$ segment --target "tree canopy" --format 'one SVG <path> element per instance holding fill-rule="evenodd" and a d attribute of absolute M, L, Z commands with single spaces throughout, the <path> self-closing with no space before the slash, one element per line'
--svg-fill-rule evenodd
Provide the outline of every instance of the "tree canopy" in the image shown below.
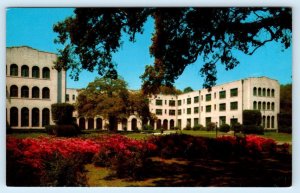
<path fill-rule="evenodd" d="M 184 87 L 183 93 L 186 93 L 194 91 L 191 87 L 186 87 L 185 89 Z"/>
<path fill-rule="evenodd" d="M 55 42 L 65 45 L 63 49 L 59 51 L 59 56 L 55 65 L 55 69 L 72 69 L 72 78 L 77 79 L 82 68 L 89 71 L 97 70 L 99 75 L 114 78 L 118 77 L 112 54 L 118 51 L 122 43 L 121 38 L 123 34 L 128 34 L 130 41 L 134 42 L 136 33 L 143 33 L 143 26 L 148 17 L 154 18 L 155 24 L 155 31 L 152 38 L 152 44 L 149 49 L 150 55 L 155 58 L 154 63 L 146 66 L 145 71 L 141 76 L 143 83 L 142 88 L 145 93 L 158 93 L 161 85 L 172 86 L 177 78 L 181 75 L 186 67 L 201 58 L 203 63 L 199 71 L 204 78 L 204 87 L 209 88 L 215 85 L 217 79 L 216 74 L 216 65 L 219 63 L 223 64 L 226 70 L 232 69 L 240 63 L 232 51 L 237 50 L 251 56 L 257 49 L 272 41 L 279 42 L 286 48 L 290 47 L 292 34 L 292 9 L 284 7 L 257 7 L 247 8 L 243 7 L 227 8 L 201 8 L 185 7 L 183 8 L 78 8 L 73 11 L 76 15 L 56 24 L 53 29 L 59 34 Z"/>

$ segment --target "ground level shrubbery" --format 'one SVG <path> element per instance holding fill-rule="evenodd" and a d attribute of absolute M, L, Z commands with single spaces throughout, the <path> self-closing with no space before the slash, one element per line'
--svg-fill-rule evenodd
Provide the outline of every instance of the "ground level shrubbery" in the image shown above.
<path fill-rule="evenodd" d="M 168 176 L 174 171 L 168 170 L 174 166 L 168 165 L 160 165 L 155 158 L 164 159 L 179 159 L 188 160 L 191 166 L 174 169 L 179 172 L 182 171 L 187 175 L 196 176 L 200 175 L 198 166 L 202 162 L 209 162 L 219 160 L 221 163 L 240 162 L 245 164 L 245 171 L 247 170 L 246 165 L 253 164 L 252 169 L 257 163 L 258 169 L 263 169 L 263 160 L 268 159 L 279 160 L 284 163 L 289 165 L 285 168 L 277 168 L 275 169 L 287 170 L 284 175 L 285 183 L 281 183 L 277 180 L 267 179 L 270 181 L 259 183 L 257 180 L 249 178 L 249 182 L 240 184 L 243 186 L 289 186 L 291 182 L 291 174 L 290 165 L 291 157 L 288 144 L 278 146 L 274 140 L 264 138 L 253 135 L 248 135 L 244 137 L 223 136 L 215 139 L 211 138 L 199 137 L 181 134 L 168 135 L 151 137 L 146 140 L 135 140 L 119 135 L 106 135 L 88 139 L 70 138 L 43 137 L 34 139 L 28 138 L 20 139 L 12 137 L 8 137 L 7 142 L 7 185 L 12 186 L 89 186 L 88 181 L 84 167 L 87 164 L 92 164 L 98 167 L 103 167 L 107 168 L 111 171 L 110 175 L 116 178 L 124 178 L 128 180 L 141 180 L 155 177 Z M 156 186 L 208 186 L 213 185 L 206 181 L 195 183 L 185 181 L 185 183 L 171 184 L 168 182 L 161 182 Z M 233 176 L 244 175 L 242 171 L 232 171 L 230 172 L 238 172 Z M 205 174 L 214 178 L 221 176 L 213 176 L 214 172 Z M 260 171 L 272 176 L 272 171 Z M 233 181 L 232 184 L 227 184 L 223 186 L 237 185 Z M 196 170 L 199 174 L 193 174 Z M 236 167 L 242 167 L 240 164 Z"/>

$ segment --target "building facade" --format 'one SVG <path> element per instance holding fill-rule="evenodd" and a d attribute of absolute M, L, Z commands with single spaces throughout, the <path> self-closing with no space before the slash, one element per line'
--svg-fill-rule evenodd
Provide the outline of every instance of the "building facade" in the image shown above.
<path fill-rule="evenodd" d="M 265 77 L 257 77 L 255 78 L 248 78 L 212 87 L 210 90 L 204 89 L 178 95 L 165 95 L 159 94 L 149 98 L 149 106 L 150 112 L 156 115 L 156 119 L 148 122 L 155 129 L 163 129 L 168 130 L 177 127 L 181 129 L 201 125 L 205 126 L 211 122 L 215 123 L 219 126 L 226 123 L 230 125 L 237 122 L 242 123 L 242 118 L 243 110 L 260 110 L 262 114 L 262 125 L 265 129 L 272 130 L 278 129 L 278 114 L 280 110 L 280 86 L 278 81 Z M 54 124 L 51 115 L 51 104 L 60 102 L 75 103 L 78 96 L 79 90 L 66 88 L 66 71 L 59 72 L 52 67 L 57 58 L 56 54 L 36 50 L 26 46 L 12 47 L 6 49 L 6 111 L 7 121 L 13 129 L 44 128 L 45 125 Z M 78 125 L 83 129 L 105 129 L 108 122 L 101 115 L 94 117 L 80 117 L 74 112 Z M 121 120 L 117 127 L 118 130 L 130 130 L 141 129 L 143 124 L 140 118 L 136 115 L 132 115 Z"/>
<path fill-rule="evenodd" d="M 39 51 L 26 46 L 22 46 L 20 47 L 10 47 L 6 49 L 6 115 L 8 124 L 15 129 L 37 129 L 44 128 L 45 125 L 53 124 L 51 113 L 51 104 L 65 101 L 66 77 L 66 72 L 64 71 L 59 72 L 56 70 L 52 69 L 54 61 L 56 61 L 57 56 L 53 53 Z"/>

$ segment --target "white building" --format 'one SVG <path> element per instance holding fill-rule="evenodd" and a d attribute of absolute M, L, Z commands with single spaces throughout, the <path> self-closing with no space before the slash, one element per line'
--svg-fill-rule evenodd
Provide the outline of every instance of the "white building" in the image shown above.
<path fill-rule="evenodd" d="M 256 78 L 248 78 L 212 87 L 211 90 L 204 89 L 183 94 L 177 95 L 157 95 L 150 97 L 149 108 L 151 112 L 157 116 L 156 120 L 149 121 L 148 124 L 152 125 L 155 129 L 172 129 L 176 126 L 182 129 L 188 126 L 193 127 L 200 124 L 205 126 L 210 122 L 216 123 L 219 126 L 225 123 L 230 124 L 237 122 L 242 123 L 242 114 L 243 110 L 257 109 L 261 111 L 262 115 L 262 124 L 265 129 L 270 129 L 274 130 L 278 129 L 278 115 L 280 108 L 280 86 L 278 81 L 265 77 L 260 77 Z M 20 47 L 11 47 L 6 49 L 6 92 L 7 90 L 6 109 L 7 120 L 13 129 L 43 128 L 44 125 L 53 124 L 51 116 L 51 104 L 62 102 L 75 103 L 78 96 L 79 89 L 66 89 L 66 71 L 59 72 L 53 69 L 53 64 L 57 57 L 54 53 L 44 52 L 25 46 Z M 109 123 L 102 116 L 92 117 L 77 117 L 76 111 L 74 114 L 80 127 L 84 129 L 105 129 L 105 125 Z M 136 115 L 132 115 L 125 119 L 121 120 L 118 126 L 118 130 L 132 130 L 136 128 L 142 129 L 142 122 Z"/>
<path fill-rule="evenodd" d="M 10 47 L 6 49 L 6 112 L 7 120 L 11 127 L 15 129 L 36 129 L 43 128 L 44 125 L 53 124 L 51 113 L 51 104 L 65 101 L 66 75 L 65 71 L 58 72 L 57 70 L 52 69 L 53 63 L 57 58 L 56 54 L 47 52 L 39 51 L 26 46 L 22 46 L 20 47 Z"/>

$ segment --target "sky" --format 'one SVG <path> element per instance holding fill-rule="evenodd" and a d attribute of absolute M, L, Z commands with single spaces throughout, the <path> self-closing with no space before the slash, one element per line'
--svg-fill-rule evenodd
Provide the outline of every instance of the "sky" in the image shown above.
<path fill-rule="evenodd" d="M 39 50 L 56 53 L 61 46 L 53 42 L 57 35 L 52 29 L 54 24 L 65 19 L 65 18 L 73 15 L 73 8 L 10 8 L 6 10 L 6 47 L 26 45 Z M 271 42 L 256 51 L 255 55 L 248 56 L 240 52 L 233 52 L 240 62 L 238 66 L 232 70 L 228 71 L 220 64 L 217 67 L 217 84 L 221 84 L 249 77 L 253 77 L 266 76 L 278 80 L 280 84 L 292 83 L 292 48 L 284 50 L 279 43 Z M 150 18 L 145 24 L 144 29 L 144 33 L 136 36 L 136 43 L 128 42 L 128 36 L 122 36 L 123 43 L 118 53 L 113 55 L 113 59 L 117 66 L 118 73 L 123 77 L 128 84 L 128 88 L 136 90 L 141 88 L 141 79 L 139 78 L 143 73 L 146 65 L 153 63 L 154 59 L 150 57 L 149 50 L 151 43 L 151 38 L 154 31 L 154 20 Z M 199 58 L 197 62 L 188 66 L 183 73 L 175 82 L 175 87 L 182 90 L 189 86 L 195 90 L 202 89 L 203 77 L 200 76 L 199 71 L 203 63 Z M 73 81 L 68 75 L 67 82 L 67 88 L 84 88 L 98 76 L 96 72 L 92 73 L 86 71 L 82 71 L 79 77 L 79 81 Z"/>

